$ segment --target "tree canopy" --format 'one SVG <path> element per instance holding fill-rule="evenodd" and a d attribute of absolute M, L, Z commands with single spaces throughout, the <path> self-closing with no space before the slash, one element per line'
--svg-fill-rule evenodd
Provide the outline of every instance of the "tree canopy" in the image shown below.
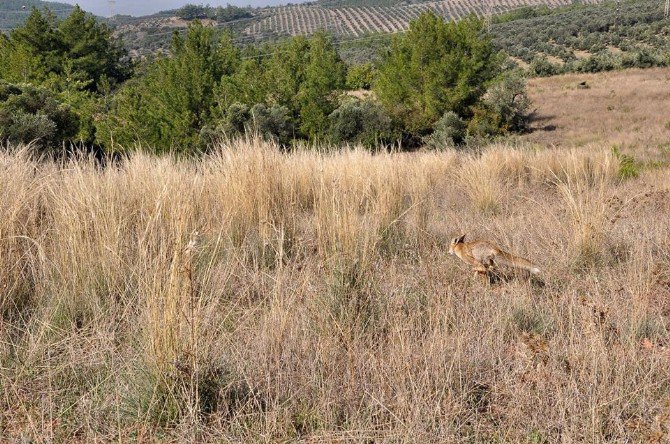
<path fill-rule="evenodd" d="M 424 135 L 431 131 L 433 124 L 447 112 L 452 111 L 465 118 L 472 117 L 472 108 L 483 95 L 490 83 L 498 76 L 503 58 L 497 54 L 484 30 L 482 22 L 472 16 L 458 22 L 449 22 L 431 13 L 425 13 L 411 23 L 408 32 L 395 38 L 390 49 L 381 62 L 373 89 L 384 107 L 397 124 L 401 124 L 407 133 L 417 136 Z"/>

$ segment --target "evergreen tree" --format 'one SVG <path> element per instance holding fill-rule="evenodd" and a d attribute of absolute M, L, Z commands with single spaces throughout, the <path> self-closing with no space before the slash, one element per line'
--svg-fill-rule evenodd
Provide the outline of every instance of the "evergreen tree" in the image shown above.
<path fill-rule="evenodd" d="M 337 101 L 333 92 L 344 88 L 346 73 L 346 69 L 331 41 L 324 33 L 317 33 L 309 42 L 308 62 L 305 68 L 304 81 L 300 86 L 297 98 L 300 107 L 301 131 L 311 139 L 315 139 L 323 136 L 327 133 L 329 124 L 328 117 L 337 107 Z"/>
<path fill-rule="evenodd" d="M 36 8 L 33 8 L 28 18 L 23 26 L 12 31 L 10 35 L 9 48 L 1 62 L 3 66 L 2 70 L 3 78 L 12 81 L 43 81 L 51 74 L 60 75 L 63 71 L 63 65 L 62 60 L 65 49 L 60 33 L 56 27 L 56 17 L 48 11 L 42 12 Z"/>
<path fill-rule="evenodd" d="M 94 17 L 86 13 L 77 5 L 70 16 L 59 25 L 60 37 L 65 48 L 64 59 L 64 69 L 68 70 L 69 74 L 79 79 L 92 80 L 90 89 L 98 89 L 103 78 L 114 83 L 120 83 L 126 80 L 130 74 L 130 63 L 126 53 L 121 44 L 111 36 L 111 30 L 104 24 L 99 24 Z"/>
<path fill-rule="evenodd" d="M 502 59 L 494 50 L 489 37 L 485 35 L 482 22 L 472 17 L 456 22 L 449 22 L 431 13 L 426 13 L 411 22 L 408 33 L 394 39 L 391 48 L 382 61 L 374 87 L 377 96 L 389 114 L 411 136 L 422 136 L 431 131 L 432 125 L 447 112 L 452 111 L 465 118 L 472 116 L 472 107 L 486 91 L 488 85 L 499 73 Z"/>
<path fill-rule="evenodd" d="M 12 31 L 11 36 L 0 43 L 0 77 L 8 81 L 41 84 L 48 81 L 54 89 L 64 89 L 63 82 L 72 85 L 75 80 L 79 86 L 91 91 L 98 91 L 102 85 L 124 82 L 131 75 L 131 64 L 126 52 L 119 41 L 113 38 L 110 30 L 106 25 L 98 23 L 94 17 L 76 7 L 69 17 L 57 25 L 55 16 L 47 10 L 42 12 L 34 7 L 23 26 Z"/>
<path fill-rule="evenodd" d="M 199 133 L 211 120 L 215 88 L 222 76 L 232 74 L 239 63 L 239 53 L 229 36 L 215 42 L 212 29 L 196 22 L 190 25 L 185 38 L 176 33 L 173 39 L 170 56 L 160 59 L 150 66 L 146 75 L 127 84 L 119 94 L 108 119 L 99 124 L 99 140 L 106 142 L 114 141 L 128 149 L 135 143 L 146 143 L 157 151 L 187 152 L 199 149 Z"/>

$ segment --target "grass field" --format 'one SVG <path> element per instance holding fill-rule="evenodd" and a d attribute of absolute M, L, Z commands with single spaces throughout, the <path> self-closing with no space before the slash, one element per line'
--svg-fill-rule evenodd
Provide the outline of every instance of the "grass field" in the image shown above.
<path fill-rule="evenodd" d="M 178 161 L 135 154 L 124 164 L 101 169 L 85 159 L 62 164 L 32 161 L 25 150 L 0 154 L 0 309 L 0 435 L 2 442 L 188 442 L 559 442 L 662 442 L 670 437 L 670 217 L 670 175 L 670 169 L 625 167 L 605 144 L 573 149 L 528 149 L 491 146 L 480 155 L 452 151 L 373 155 L 362 151 L 281 153 L 273 146 L 252 140 L 237 142 L 204 159 Z M 540 265 L 544 284 L 520 278 L 491 285 L 475 277 L 467 266 L 446 254 L 449 238 L 462 233 L 487 239 Z"/>
<path fill-rule="evenodd" d="M 529 80 L 529 95 L 536 111 L 534 121 L 531 126 L 532 133 L 523 137 L 525 141 L 537 143 L 543 146 L 560 146 L 564 147 L 583 146 L 594 143 L 629 150 L 637 154 L 670 161 L 670 69 L 666 68 L 635 69 L 594 74 L 572 74 Z M 586 87 L 580 87 L 580 82 L 586 82 Z"/>

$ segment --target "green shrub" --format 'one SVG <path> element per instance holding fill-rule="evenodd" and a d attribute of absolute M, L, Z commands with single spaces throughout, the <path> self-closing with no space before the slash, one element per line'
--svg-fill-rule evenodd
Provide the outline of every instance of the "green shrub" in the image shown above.
<path fill-rule="evenodd" d="M 294 137 L 295 129 L 293 120 L 291 117 L 290 111 L 287 107 L 279 105 L 273 105 L 269 107 L 264 104 L 255 104 L 249 112 L 249 126 L 253 132 L 257 133 L 267 139 L 276 141 L 284 146 L 288 145 Z"/>
<path fill-rule="evenodd" d="M 447 147 L 453 147 L 462 143 L 465 139 L 467 126 L 466 122 L 462 119 L 453 111 L 448 111 L 435 124 L 433 133 L 425 138 L 424 142 L 428 147 L 437 149 Z"/>
<path fill-rule="evenodd" d="M 619 161 L 618 176 L 621 180 L 625 180 L 638 177 L 640 173 L 640 165 L 633 156 L 622 153 L 618 147 L 614 147 L 612 151 L 615 156 Z"/>
<path fill-rule="evenodd" d="M 502 132 L 521 131 L 526 129 L 528 121 L 530 102 L 526 92 L 526 83 L 524 78 L 514 72 L 503 76 L 499 82 L 495 83 L 489 88 L 482 101 L 484 107 L 488 108 L 496 118 L 496 125 Z"/>
<path fill-rule="evenodd" d="M 527 126 L 529 115 L 530 101 L 526 93 L 525 80 L 516 73 L 504 75 L 500 81 L 492 85 L 483 98 L 480 104 L 474 108 L 474 114 L 468 125 L 468 134 L 477 137 L 486 137 L 504 134 L 510 132 L 516 132 L 525 130 Z"/>
<path fill-rule="evenodd" d="M 264 104 L 256 104 L 251 109 L 244 104 L 233 103 L 226 111 L 222 119 L 212 124 L 205 126 L 200 133 L 201 142 L 206 145 L 210 145 L 223 138 L 235 137 L 249 133 L 257 134 L 268 140 L 273 140 L 284 146 L 288 146 L 294 137 L 295 127 L 290 112 L 286 107 L 279 105 L 273 105 L 269 107 Z"/>
<path fill-rule="evenodd" d="M 232 135 L 239 134 L 243 134 L 247 129 L 250 117 L 250 111 L 248 106 L 238 103 L 233 103 L 228 109 L 225 116 L 225 120 L 223 122 L 223 128 L 225 132 Z"/>
<path fill-rule="evenodd" d="M 8 141 L 15 143 L 28 143 L 33 142 L 41 148 L 57 148 L 65 142 L 74 140 L 79 130 L 79 119 L 76 113 L 68 106 L 59 101 L 55 94 L 45 89 L 31 86 L 18 86 L 0 82 L 0 140 L 4 143 Z"/>
<path fill-rule="evenodd" d="M 363 63 L 365 64 L 356 65 L 349 67 L 346 79 L 346 85 L 349 90 L 358 90 L 360 89 L 369 90 L 373 83 L 375 76 L 375 67 L 370 63 Z"/>
<path fill-rule="evenodd" d="M 593 55 L 576 63 L 573 67 L 573 69 L 579 72 L 593 73 L 612 70 L 616 68 L 615 62 L 612 56 L 608 53 L 599 54 Z"/>
<path fill-rule="evenodd" d="M 391 141 L 393 137 L 391 119 L 379 104 L 371 100 L 360 100 L 352 98 L 346 101 L 329 116 L 331 140 L 335 143 L 359 143 L 370 148 L 382 143 L 386 143 Z"/>
<path fill-rule="evenodd" d="M 530 64 L 530 71 L 535 75 L 543 77 L 546 76 L 550 76 L 558 74 L 562 70 L 558 66 L 553 64 L 544 56 L 535 56 Z"/>

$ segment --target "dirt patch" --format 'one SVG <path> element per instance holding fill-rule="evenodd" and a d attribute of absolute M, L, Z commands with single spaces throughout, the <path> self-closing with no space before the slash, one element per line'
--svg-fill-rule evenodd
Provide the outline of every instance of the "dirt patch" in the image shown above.
<path fill-rule="evenodd" d="M 588 52 L 589 51 L 578 50 L 574 50 L 573 52 L 576 58 L 579 59 L 584 59 L 588 58 L 592 56 L 592 53 Z"/>

